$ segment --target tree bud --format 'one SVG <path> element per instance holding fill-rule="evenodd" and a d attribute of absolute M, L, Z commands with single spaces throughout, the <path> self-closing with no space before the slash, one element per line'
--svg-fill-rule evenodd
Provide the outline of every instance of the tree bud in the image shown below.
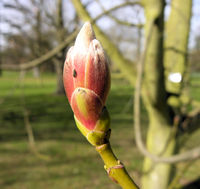
<path fill-rule="evenodd" d="M 110 74 L 108 62 L 107 58 L 103 49 L 99 41 L 95 39 L 95 35 L 90 23 L 86 22 L 82 28 L 77 36 L 74 46 L 70 48 L 67 54 L 66 59 L 64 66 L 63 78 L 65 90 L 70 104 L 74 113 L 76 122 L 78 122 L 89 131 L 95 130 L 101 117 L 102 113 L 110 87 Z M 107 128 L 103 130 L 108 130 Z"/>

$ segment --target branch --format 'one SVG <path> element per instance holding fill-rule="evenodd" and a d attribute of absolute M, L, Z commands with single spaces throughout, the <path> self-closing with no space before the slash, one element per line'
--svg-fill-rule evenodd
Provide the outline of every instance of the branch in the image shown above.
<path fill-rule="evenodd" d="M 23 34 L 23 36 L 27 36 L 26 37 L 28 36 L 27 31 L 23 30 L 22 26 L 20 25 L 22 24 L 16 23 L 17 22 L 7 18 L 2 18 L 2 20 L 1 21 L 6 23 L 10 25 L 9 26 L 14 28 L 18 30 L 19 32 Z M 8 32 L 5 33 L 8 34 Z M 25 22 L 24 24 L 26 24 Z M 12 32 L 11 33 L 12 35 Z"/>
<path fill-rule="evenodd" d="M 141 153 L 149 158 L 153 161 L 157 163 L 168 163 L 173 164 L 171 163 L 176 163 L 184 161 L 190 161 L 200 158 L 200 147 L 197 147 L 191 150 L 184 152 L 180 154 L 175 155 L 168 157 L 163 157 L 155 155 L 149 152 L 144 144 L 142 140 L 140 124 L 140 102 L 141 90 L 143 73 L 145 60 L 148 47 L 149 41 L 150 40 L 153 28 L 153 23 L 152 21 L 150 28 L 148 36 L 146 40 L 145 45 L 143 56 L 142 55 L 141 60 L 138 64 L 137 76 L 136 83 L 134 98 L 134 118 L 135 122 L 134 127 L 135 133 L 136 143 Z"/>
<path fill-rule="evenodd" d="M 1 64 L 0 67 L 0 69 L 9 70 L 27 70 L 39 65 L 50 59 L 66 47 L 67 44 L 74 40 L 77 33 L 77 31 L 76 31 L 69 36 L 67 38 L 64 42 L 59 44 L 59 45 L 42 56 L 31 61 L 26 63 L 18 64 L 20 65 L 12 64 L 8 64 L 10 65 L 5 64 Z M 107 43 L 110 44 L 112 45 L 115 51 L 118 55 L 119 56 L 121 55 L 120 52 L 118 54 L 118 50 L 111 42 L 109 43 L 109 40 L 102 31 L 98 29 L 98 31 L 101 32 L 104 38 L 102 38 L 108 41 Z M 132 3 L 128 2 L 130 3 L 125 3 L 112 8 L 111 9 L 106 11 L 107 13 L 111 11 L 115 10 L 121 7 L 126 6 L 130 4 L 134 4 L 136 3 Z M 131 84 L 134 80 L 134 75 L 130 69 L 130 68 L 127 67 L 127 71 L 131 71 L 129 74 L 128 80 L 131 81 Z M 117 57 L 113 59 L 115 60 L 116 58 L 116 62 L 123 61 L 128 64 L 130 64 L 130 61 L 126 60 L 125 58 L 121 57 L 118 60 Z M 102 17 L 105 14 L 100 14 L 100 15 L 90 21 L 93 23 Z M 110 55 L 111 57 L 113 56 L 111 55 Z M 91 19 L 90 16 L 89 18 Z M 111 51 L 110 53 L 112 53 Z"/>
<path fill-rule="evenodd" d="M 117 18 L 111 15 L 108 16 L 115 21 L 117 23 L 121 25 L 126 25 L 124 26 L 133 27 L 142 28 L 145 26 L 142 24 L 136 24 L 125 21 L 120 20 Z"/>
<path fill-rule="evenodd" d="M 15 5 L 9 4 L 4 4 L 3 6 L 6 8 L 13 9 L 17 11 L 25 12 L 26 13 L 30 13 L 30 10 L 26 9 L 28 8 L 23 7 L 19 7 Z"/>
<path fill-rule="evenodd" d="M 195 161 L 191 162 L 186 163 L 186 165 L 184 165 L 183 169 L 180 169 L 182 170 L 178 172 L 173 179 L 169 185 L 167 189 L 172 189 L 176 188 L 177 185 L 180 179 L 183 177 L 184 173 L 186 173 L 188 169 L 189 169 L 191 165 L 193 165 Z"/>
<path fill-rule="evenodd" d="M 119 184 L 122 188 L 127 189 L 139 189 L 138 187 L 129 175 L 124 166 L 117 158 L 113 152 L 110 144 L 109 142 L 101 145 L 97 146 L 96 145 L 96 150 L 100 155 L 105 164 L 104 168 L 105 168 L 110 178 L 115 182 Z"/>
<path fill-rule="evenodd" d="M 35 9 L 30 9 L 27 7 L 26 7 L 19 2 L 20 1 L 15 1 L 16 3 L 16 5 L 4 3 L 3 6 L 8 9 L 16 11 L 22 14 L 23 16 L 24 23 L 20 25 L 22 28 L 22 25 L 31 25 L 34 18 L 35 13 L 34 12 L 33 10 Z M 11 19 L 13 20 L 13 16 Z M 15 19 L 14 20 L 16 23 Z"/>
<path fill-rule="evenodd" d="M 96 30 L 98 31 L 97 33 L 102 36 L 100 37 L 103 41 L 107 41 L 106 42 L 102 44 L 107 44 L 105 48 L 108 52 L 109 55 L 122 71 L 123 75 L 133 84 L 135 80 L 135 77 L 134 70 L 130 69 L 130 65 L 132 68 L 132 65 L 130 61 L 124 58 L 117 48 L 115 46 L 101 30 L 95 25 Z M 27 70 L 39 65 L 50 59 L 66 47 L 67 44 L 74 40 L 77 33 L 77 31 L 76 31 L 71 34 L 71 35 L 67 37 L 65 41 L 61 43 L 56 47 L 45 54 L 44 55 L 29 62 L 20 64 L 19 65 L 13 64 L 2 64 L 0 65 L 0 69 L 9 70 Z M 92 19 L 86 11 L 82 14 L 86 15 L 87 19 L 87 20 L 91 20 L 92 24 L 103 16 L 111 11 L 113 11 L 121 7 L 129 5 L 139 4 L 141 4 L 137 2 L 131 3 L 132 2 L 128 2 L 114 7 L 97 16 L 96 18 Z M 80 9 L 84 9 L 83 5 Z M 81 3 L 78 5 L 81 6 Z M 121 63 L 123 62 L 124 64 Z"/>
<path fill-rule="evenodd" d="M 21 90 L 21 105 L 23 109 L 23 114 L 25 127 L 27 134 L 28 138 L 28 142 L 30 147 L 31 152 L 37 157 L 44 160 L 50 160 L 50 157 L 45 155 L 41 154 L 40 153 L 37 149 L 36 147 L 35 140 L 32 127 L 30 121 L 29 116 L 29 112 L 26 106 L 25 98 L 24 87 L 24 76 L 21 76 L 18 83 Z"/>
<path fill-rule="evenodd" d="M 103 11 L 104 12 L 99 15 L 100 16 L 101 14 L 106 15 L 107 15 L 117 23 L 123 25 L 130 27 L 135 27 L 142 28 L 143 26 L 143 24 L 136 24 L 125 21 L 123 21 L 115 17 L 110 14 L 111 12 L 120 8 L 130 5 L 138 5 L 142 6 L 141 2 L 127 2 L 116 6 L 111 8 L 112 9 L 106 10 L 99 0 L 97 0 L 95 1 L 99 4 Z"/>
<path fill-rule="evenodd" d="M 46 17 L 46 18 L 50 20 L 50 25 L 55 27 L 56 26 L 56 22 L 53 16 L 44 8 L 43 10 Z"/>
<path fill-rule="evenodd" d="M 78 32 L 76 29 L 71 35 L 67 37 L 65 41 L 61 43 L 56 47 L 45 54 L 44 55 L 29 62 L 20 64 L 18 65 L 12 64 L 6 65 L 8 64 L 2 64 L 0 65 L 0 69 L 9 70 L 27 70 L 39 65 L 55 56 L 58 53 L 66 47 L 70 42 L 74 40 Z"/>
<path fill-rule="evenodd" d="M 133 5 L 138 5 L 142 6 L 141 2 L 126 2 L 124 3 L 123 3 L 119 5 L 113 7 L 107 10 L 104 9 L 104 10 L 105 11 L 100 14 L 94 19 L 93 18 L 93 22 L 95 22 L 100 18 L 105 15 L 109 15 L 110 13 L 120 8 L 125 7 L 129 5 L 135 6 Z"/>

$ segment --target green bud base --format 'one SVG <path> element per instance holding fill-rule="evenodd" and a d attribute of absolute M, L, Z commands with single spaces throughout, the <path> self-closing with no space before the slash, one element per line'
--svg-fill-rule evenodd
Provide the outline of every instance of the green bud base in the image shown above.
<path fill-rule="evenodd" d="M 129 175 L 124 166 L 116 157 L 113 152 L 110 145 L 109 140 L 111 131 L 110 126 L 110 121 L 109 114 L 106 108 L 104 108 L 100 117 L 96 124 L 95 128 L 92 130 L 87 129 L 74 115 L 75 121 L 77 126 L 81 132 L 87 139 L 92 145 L 96 147 L 96 150 L 100 155 L 102 159 L 105 164 L 104 168 L 105 168 L 108 174 L 112 181 L 119 184 L 123 189 L 138 189 L 137 185 L 135 183 Z"/>

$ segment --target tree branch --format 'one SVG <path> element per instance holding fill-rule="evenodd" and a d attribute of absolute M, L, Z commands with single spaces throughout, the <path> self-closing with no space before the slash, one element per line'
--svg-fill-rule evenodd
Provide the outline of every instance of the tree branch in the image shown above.
<path fill-rule="evenodd" d="M 12 64 L 6 65 L 8 64 L 2 64 L 0 65 L 0 69 L 9 70 L 27 70 L 39 65 L 46 61 L 50 59 L 66 47 L 67 44 L 74 40 L 77 33 L 77 31 L 76 31 L 67 37 L 65 41 L 61 43 L 56 47 L 45 54 L 44 55 L 29 62 L 20 64 Z M 126 78 L 131 82 L 129 83 L 134 83 L 135 79 L 134 75 L 134 70 L 131 70 L 130 67 L 133 64 L 128 60 L 123 57 L 123 56 L 115 46 L 101 30 L 95 25 L 99 35 L 101 35 L 102 40 L 105 40 L 107 44 L 105 49 L 108 49 L 108 53 L 109 55 L 122 71 L 123 75 L 127 75 L 124 77 Z M 137 5 L 135 4 L 141 5 L 141 3 L 139 2 L 128 2 L 121 4 L 114 7 L 108 10 L 107 10 L 96 17 L 97 18 L 92 19 L 86 11 L 83 13 L 87 15 L 87 20 L 91 20 L 93 24 L 99 19 L 106 14 L 107 14 L 112 11 L 116 10 L 122 7 L 129 5 Z M 120 63 L 124 62 L 124 65 Z M 111 47 L 110 48 L 110 49 L 107 48 Z M 115 57 L 113 56 L 116 55 Z"/>
<path fill-rule="evenodd" d="M 130 27 L 135 27 L 142 28 L 143 26 L 143 24 L 136 24 L 125 21 L 123 21 L 111 15 L 110 13 L 120 8 L 130 5 L 138 5 L 142 6 L 141 2 L 127 2 L 116 6 L 111 8 L 112 9 L 106 10 L 102 4 L 99 0 L 97 0 L 95 1 L 99 4 L 103 11 L 102 15 L 103 13 L 103 15 L 107 15 L 117 23 L 123 25 Z"/>
<path fill-rule="evenodd" d="M 20 64 L 18 65 L 12 64 L 6 65 L 8 64 L 2 64 L 0 65 L 0 69 L 9 70 L 27 70 L 39 65 L 55 56 L 58 53 L 65 48 L 67 44 L 68 44 L 75 39 L 76 36 L 78 32 L 76 29 L 71 35 L 67 37 L 65 41 L 61 43 L 56 47 L 45 54 L 44 55 L 29 62 Z"/>
<path fill-rule="evenodd" d="M 6 8 L 12 9 L 18 11 L 25 12 L 27 14 L 31 14 L 30 10 L 28 8 L 21 6 L 23 5 L 17 5 L 16 7 L 16 5 L 4 3 L 3 6 Z"/>
<path fill-rule="evenodd" d="M 148 36 L 146 40 L 145 45 L 144 52 L 139 63 L 138 64 L 137 76 L 136 83 L 134 98 L 134 126 L 136 142 L 138 148 L 143 155 L 146 156 L 156 163 L 168 163 L 173 164 L 171 163 L 176 163 L 184 161 L 190 161 L 200 158 L 200 147 L 197 147 L 191 150 L 184 152 L 180 154 L 175 155 L 168 157 L 163 157 L 155 155 L 149 152 L 144 144 L 142 140 L 140 118 L 140 102 L 141 90 L 142 82 L 144 67 L 145 60 L 148 47 L 149 40 L 150 40 L 153 27 L 153 23 L 152 21 L 150 28 Z"/>

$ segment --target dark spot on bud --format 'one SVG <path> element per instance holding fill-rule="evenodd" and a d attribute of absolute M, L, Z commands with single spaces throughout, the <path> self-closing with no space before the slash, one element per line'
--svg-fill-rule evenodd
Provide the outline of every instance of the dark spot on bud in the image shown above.
<path fill-rule="evenodd" d="M 73 77 L 75 77 L 76 79 L 77 74 L 76 70 L 73 70 Z"/>
<path fill-rule="evenodd" d="M 102 112 L 106 110 L 106 106 L 105 105 L 102 109 Z"/>

